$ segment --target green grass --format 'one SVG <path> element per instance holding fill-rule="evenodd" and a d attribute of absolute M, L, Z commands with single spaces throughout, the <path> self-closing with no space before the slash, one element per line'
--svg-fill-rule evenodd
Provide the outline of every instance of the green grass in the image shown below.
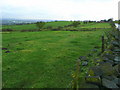
<path fill-rule="evenodd" d="M 38 29 L 36 26 L 36 24 L 29 24 L 25 25 L 5 25 L 1 28 L 3 29 L 7 29 L 20 30 L 33 30 Z M 71 24 L 73 22 L 67 21 L 58 21 L 56 22 L 47 22 L 43 28 L 45 28 L 49 26 L 52 26 L 52 28 L 55 28 L 59 26 L 63 26 Z"/>
<path fill-rule="evenodd" d="M 53 26 L 51 27 L 55 28 L 59 26 L 63 26 L 68 25 L 73 23 L 70 21 L 58 21 L 56 22 L 49 22 L 43 27 Z"/>
<path fill-rule="evenodd" d="M 38 28 L 37 29 L 36 24 L 29 24 L 27 25 L 6 25 L 2 26 L 2 29 L 10 29 L 19 31 L 20 30 L 37 30 Z M 69 28 L 73 28 L 77 29 L 86 28 L 91 28 L 89 29 L 96 28 L 110 28 L 112 27 L 108 24 L 110 23 L 91 23 L 85 24 L 81 23 L 78 27 L 66 27 Z M 59 26 L 63 26 L 72 24 L 74 22 L 68 21 L 59 21 L 55 22 L 47 22 L 43 28 L 46 28 L 50 26 L 53 28 L 57 28 Z"/>
<path fill-rule="evenodd" d="M 86 25 L 80 28 L 111 28 L 110 24 L 108 23 L 99 23 L 91 25 Z"/>
<path fill-rule="evenodd" d="M 37 29 L 36 25 L 34 24 L 30 24 L 26 25 L 5 25 L 1 28 L 3 29 L 7 29 L 18 30 L 30 30 Z"/>
<path fill-rule="evenodd" d="M 79 56 L 83 56 L 89 53 L 90 50 L 95 46 L 101 46 L 101 35 L 103 34 L 103 30 L 98 30 L 96 31 L 83 31 L 79 32 L 63 31 L 52 31 L 32 32 L 19 32 L 3 33 L 3 48 L 9 48 L 7 49 L 11 52 L 9 53 L 5 53 L 6 50 L 3 50 L 3 56 L 2 54 L 3 60 L 3 69 L 2 67 L 3 73 L 3 87 L 6 88 L 66 88 L 71 81 L 72 79 L 71 75 L 74 70 L 76 62 L 76 60 Z M 30 28 L 25 25 L 23 25 L 27 27 L 25 28 Z"/>

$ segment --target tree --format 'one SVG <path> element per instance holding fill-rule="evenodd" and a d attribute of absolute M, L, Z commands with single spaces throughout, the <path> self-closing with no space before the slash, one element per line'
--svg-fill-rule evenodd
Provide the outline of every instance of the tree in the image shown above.
<path fill-rule="evenodd" d="M 120 20 L 118 20 L 118 24 L 120 24 Z"/>
<path fill-rule="evenodd" d="M 36 25 L 39 29 L 40 31 L 41 29 L 45 24 L 45 22 L 44 22 L 40 21 L 42 22 L 37 22 Z"/>
<path fill-rule="evenodd" d="M 75 21 L 71 24 L 75 27 L 77 27 L 80 23 L 80 21 Z"/>
<path fill-rule="evenodd" d="M 112 22 L 113 20 L 113 18 L 111 18 L 107 20 L 109 21 L 107 22 Z"/>

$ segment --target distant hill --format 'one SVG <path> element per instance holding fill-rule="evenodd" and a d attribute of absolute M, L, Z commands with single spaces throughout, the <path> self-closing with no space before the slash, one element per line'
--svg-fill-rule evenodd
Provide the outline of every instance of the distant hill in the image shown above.
<path fill-rule="evenodd" d="M 8 25 L 21 24 L 33 23 L 41 21 L 47 22 L 54 21 L 56 20 L 46 20 L 40 19 L 42 20 L 38 19 L 2 19 L 2 25 Z"/>

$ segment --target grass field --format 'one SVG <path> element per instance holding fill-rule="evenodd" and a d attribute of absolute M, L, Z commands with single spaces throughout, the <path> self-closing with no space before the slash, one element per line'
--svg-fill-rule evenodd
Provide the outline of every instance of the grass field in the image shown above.
<path fill-rule="evenodd" d="M 19 31 L 20 30 L 34 30 L 38 29 L 36 26 L 36 24 L 28 24 L 26 25 L 5 25 L 1 28 L 4 29 L 10 29 Z M 96 28 L 110 28 L 112 27 L 108 24 L 110 23 L 90 23 L 86 24 L 82 23 L 77 27 L 71 27 L 74 28 L 78 29 L 85 28 L 91 28 L 89 29 Z M 72 22 L 70 21 L 60 21 L 56 22 L 47 22 L 43 28 L 46 28 L 50 26 L 53 28 L 57 28 L 59 26 L 63 26 L 72 24 Z M 71 28 L 70 26 L 69 28 Z"/>
<path fill-rule="evenodd" d="M 110 24 L 108 23 L 96 23 L 98 24 L 88 25 L 81 27 L 82 28 L 111 28 Z"/>
<path fill-rule="evenodd" d="M 5 50 L 3 50 L 3 87 L 9 87 L 13 88 L 18 87 L 30 87 L 28 88 L 37 87 L 41 88 L 54 87 L 58 87 L 65 88 L 71 80 L 71 73 L 75 66 L 74 67 L 77 58 L 88 53 L 90 49 L 91 49 L 95 46 L 101 46 L 100 38 L 103 31 L 98 30 L 100 31 L 82 32 L 78 32 L 60 31 L 34 32 L 14 33 L 3 34 L 3 47 L 8 49 L 11 53 L 5 53 Z"/>
<path fill-rule="evenodd" d="M 33 30 L 38 29 L 36 26 L 36 24 L 29 24 L 25 25 L 5 25 L 1 28 L 6 29 L 20 30 Z M 73 22 L 65 21 L 59 21 L 57 22 L 47 22 L 43 28 L 45 28 L 49 26 L 53 27 L 54 28 L 58 27 L 59 26 L 63 26 L 71 24 Z"/>
<path fill-rule="evenodd" d="M 2 48 L 4 48 L 4 50 L 2 50 L 2 59 L 3 65 L 2 69 L 3 73 L 2 78 L 3 76 L 3 87 L 6 88 L 67 88 L 72 79 L 72 73 L 75 69 L 76 59 L 89 53 L 91 49 L 92 49 L 97 46 L 100 51 L 101 43 L 101 35 L 105 33 L 104 32 L 105 28 L 100 30 L 92 31 L 51 31 L 31 32 L 3 32 L 2 35 L 3 39 Z M 30 27 L 32 26 L 28 27 L 28 25 L 20 25 L 14 28 L 17 29 L 21 29 L 17 27 L 21 27 L 23 29 L 28 28 L 32 28 Z M 59 22 L 60 23 L 61 23 L 61 26 L 68 25 L 70 24 L 70 22 L 66 23 L 67 24 L 63 23 Z M 51 23 L 55 28 L 56 27 L 58 22 L 57 22 Z M 101 24 L 102 25 L 101 27 L 107 27 L 110 25 L 108 24 Z M 100 27 L 99 23 L 94 27 Z M 84 71 L 81 75 L 82 75 L 86 74 L 85 73 Z M 90 27 L 88 24 L 87 28 Z M 9 26 L 12 27 L 13 29 L 13 26 Z M 90 26 L 93 27 L 95 26 Z M 108 30 L 110 29 L 105 29 Z"/>

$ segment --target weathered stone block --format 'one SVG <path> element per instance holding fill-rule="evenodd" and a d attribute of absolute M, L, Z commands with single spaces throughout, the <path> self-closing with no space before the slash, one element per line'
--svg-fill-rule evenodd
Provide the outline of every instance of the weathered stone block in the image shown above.
<path fill-rule="evenodd" d="M 108 63 L 104 63 L 100 65 L 101 71 L 102 69 L 102 74 L 106 76 L 107 75 L 114 75 L 114 71 L 115 72 L 112 66 L 112 64 Z"/>
<path fill-rule="evenodd" d="M 102 85 L 107 88 L 119 88 L 114 82 L 104 78 L 102 80 Z"/>

